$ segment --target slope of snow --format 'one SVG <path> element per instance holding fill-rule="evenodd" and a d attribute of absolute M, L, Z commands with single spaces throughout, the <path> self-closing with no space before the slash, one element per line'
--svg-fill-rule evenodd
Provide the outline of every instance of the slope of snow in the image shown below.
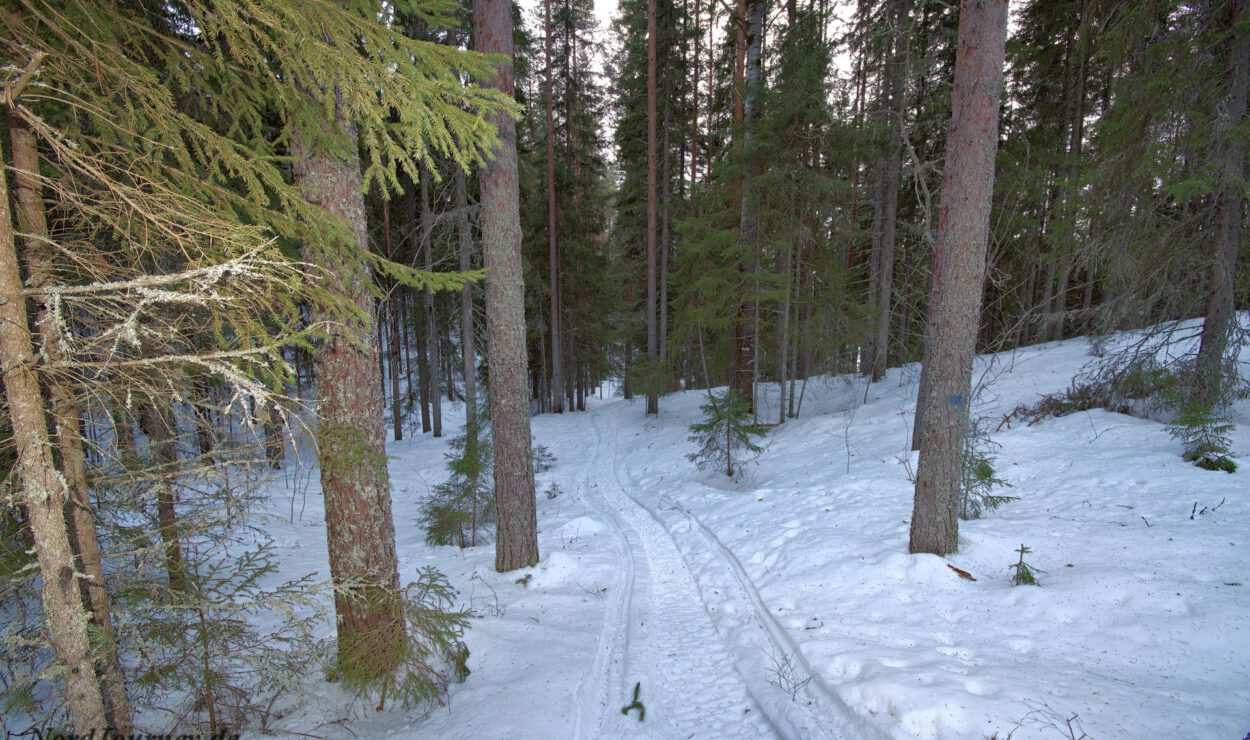
<path fill-rule="evenodd" d="M 534 418 L 534 437 L 558 457 L 553 469 L 537 476 L 541 564 L 523 572 L 495 574 L 490 544 L 466 550 L 425 546 L 416 508 L 431 486 L 444 479 L 445 440 L 422 437 L 390 446 L 401 576 L 431 564 L 445 572 L 478 614 L 467 637 L 472 675 L 452 691 L 446 708 L 350 712 L 337 688 L 310 680 L 315 695 L 281 725 L 321 735 L 343 722 L 357 735 L 454 738 L 673 737 L 879 737 L 910 738 L 1053 737 L 1073 714 L 1092 738 L 1241 738 L 1250 728 L 1250 544 L 1250 402 L 1239 402 L 1234 449 L 1243 469 L 1231 475 L 1194 468 L 1160 423 L 1097 410 L 996 431 L 996 470 L 1018 498 L 979 521 L 961 522 L 959 553 L 946 559 L 906 554 L 916 453 L 908 451 L 918 369 L 909 365 L 866 390 L 864 378 L 813 379 L 807 387 L 801 417 L 773 429 L 758 460 L 739 482 L 693 468 L 687 434 L 704 396 L 694 391 L 664 397 L 659 418 L 644 418 L 642 401 L 592 400 L 588 412 Z M 993 429 L 1009 409 L 1065 387 L 1090 357 L 1087 341 L 1071 339 L 979 361 L 990 382 L 975 410 Z M 287 575 L 326 570 L 320 496 L 314 470 L 302 518 L 273 528 Z M 1021 544 L 1031 547 L 1041 586 L 1012 587 L 1008 568 Z M 638 683 L 647 718 L 621 715 Z M 776 404 L 776 386 L 763 388 L 760 412 L 767 420 Z M 977 581 L 962 580 L 947 564 L 969 571 Z M 449 435 L 458 429 L 452 413 L 444 416 Z M 554 482 L 563 493 L 549 499 L 544 493 Z"/>

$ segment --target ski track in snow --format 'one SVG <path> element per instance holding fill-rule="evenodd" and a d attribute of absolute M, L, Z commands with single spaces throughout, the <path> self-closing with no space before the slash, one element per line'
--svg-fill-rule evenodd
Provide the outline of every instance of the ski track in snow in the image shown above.
<path fill-rule="evenodd" d="M 724 644 L 732 648 L 736 666 L 757 704 L 762 708 L 776 732 L 785 738 L 882 738 L 881 733 L 853 711 L 810 664 L 795 641 L 770 613 L 758 589 L 735 555 L 694 514 L 636 478 L 620 460 L 620 439 L 614 439 L 612 468 L 619 490 L 643 493 L 625 495 L 665 529 L 700 588 L 700 597 Z M 792 666 L 789 677 L 778 677 L 782 659 L 788 658 Z M 653 505 L 644 503 L 644 497 L 654 501 Z M 628 481 L 619 483 L 622 472 Z"/>
<path fill-rule="evenodd" d="M 581 496 L 604 518 L 617 534 L 621 552 L 621 566 L 615 600 L 607 610 L 591 678 L 577 697 L 575 737 L 740 737 L 795 736 L 778 728 L 760 709 L 734 663 L 734 657 L 709 618 L 693 576 L 668 532 L 615 479 L 594 481 L 591 471 L 602 470 L 604 440 L 596 412 L 590 419 L 594 435 L 594 453 L 580 480 Z M 636 709 L 622 716 L 616 699 L 632 697 L 633 686 L 641 681 L 640 701 L 647 707 L 646 722 L 639 722 Z M 608 469 L 617 470 L 614 458 Z"/>

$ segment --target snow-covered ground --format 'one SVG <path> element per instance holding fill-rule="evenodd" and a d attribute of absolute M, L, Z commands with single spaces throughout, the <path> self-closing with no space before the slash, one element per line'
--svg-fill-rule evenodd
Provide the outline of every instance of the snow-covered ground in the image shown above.
<path fill-rule="evenodd" d="M 591 400 L 587 412 L 534 418 L 534 438 L 558 457 L 553 469 L 537 476 L 541 564 L 524 572 L 496 574 L 492 548 L 427 547 L 416 510 L 431 486 L 443 480 L 446 440 L 423 436 L 390 446 L 401 576 L 432 564 L 447 574 L 477 615 L 467 636 L 472 676 L 453 688 L 447 708 L 349 712 L 338 689 L 312 678 L 310 699 L 278 725 L 322 736 L 347 726 L 357 736 L 453 738 L 746 737 L 947 738 L 1066 737 L 1071 716 L 1094 738 L 1243 738 L 1250 725 L 1250 405 L 1238 403 L 1234 449 L 1243 468 L 1232 476 L 1187 464 L 1162 424 L 1099 410 L 995 431 L 997 470 L 1018 500 L 960 528 L 960 551 L 947 559 L 906 553 L 916 454 L 908 452 L 918 368 L 909 365 L 867 389 L 863 378 L 815 378 L 807 387 L 801 417 L 771 431 L 762 454 L 739 482 L 693 468 L 687 427 L 699 417 L 700 391 L 664 397 L 659 418 L 645 418 L 642 401 Z M 1065 388 L 1091 356 L 1085 339 L 1031 347 L 978 364 L 992 379 L 976 409 L 993 427 L 1016 405 Z M 327 571 L 319 489 L 315 472 L 296 495 L 296 521 L 271 526 L 287 575 Z M 1029 547 L 1042 585 L 1012 587 L 1009 568 L 1021 543 Z M 638 684 L 646 716 L 622 714 Z M 762 392 L 763 414 L 776 404 L 776 386 Z M 450 437 L 458 428 L 454 409 L 444 420 Z M 948 564 L 970 572 L 976 581 L 963 580 Z"/>

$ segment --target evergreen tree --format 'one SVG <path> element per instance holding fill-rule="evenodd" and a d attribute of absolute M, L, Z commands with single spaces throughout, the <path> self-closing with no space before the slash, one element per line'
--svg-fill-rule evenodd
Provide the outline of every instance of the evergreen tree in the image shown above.
<path fill-rule="evenodd" d="M 494 159 L 481 173 L 481 192 L 484 265 L 490 277 L 486 284 L 487 329 L 490 376 L 489 391 L 493 433 L 494 476 L 497 514 L 496 570 L 504 572 L 534 565 L 538 560 L 536 509 L 533 474 L 529 462 L 531 441 L 526 385 L 524 289 L 522 271 L 516 138 L 513 120 L 504 111 L 491 118 L 500 131 L 500 143 L 494 152 Z M 506 95 L 513 95 L 513 21 L 510 3 L 499 0 L 474 0 L 474 49 L 485 53 L 502 55 L 489 84 Z"/>
<path fill-rule="evenodd" d="M 742 455 L 747 452 L 758 454 L 763 449 L 753 440 L 767 432 L 767 426 L 752 421 L 753 414 L 748 404 L 732 387 L 718 395 L 709 395 L 707 402 L 701 405 L 705 420 L 691 425 L 689 440 L 699 445 L 698 451 L 687 456 L 690 461 L 695 463 L 701 470 L 711 467 L 721 467 L 727 476 L 733 478 L 742 473 Z"/>
<path fill-rule="evenodd" d="M 972 365 L 980 314 L 997 139 L 999 107 L 1007 23 L 1007 1 L 966 2 L 961 5 L 959 50 L 952 101 L 952 122 L 948 140 L 934 283 L 931 295 L 926 354 L 917 413 L 921 415 L 920 458 L 915 487 L 915 500 L 909 550 L 944 555 L 958 548 L 958 494 L 963 446 L 967 431 Z"/>

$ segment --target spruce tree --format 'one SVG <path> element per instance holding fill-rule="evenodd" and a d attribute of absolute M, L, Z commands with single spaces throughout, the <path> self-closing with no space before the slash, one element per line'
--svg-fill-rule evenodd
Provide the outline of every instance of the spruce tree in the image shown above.
<path fill-rule="evenodd" d="M 742 455 L 747 452 L 758 454 L 763 449 L 753 441 L 766 433 L 768 427 L 753 421 L 752 411 L 746 401 L 732 387 L 717 395 L 709 394 L 708 399 L 701 407 L 705 420 L 691 425 L 689 440 L 700 446 L 697 451 L 686 456 L 702 470 L 711 467 L 721 467 L 729 478 L 734 478 L 741 474 L 743 462 Z"/>

